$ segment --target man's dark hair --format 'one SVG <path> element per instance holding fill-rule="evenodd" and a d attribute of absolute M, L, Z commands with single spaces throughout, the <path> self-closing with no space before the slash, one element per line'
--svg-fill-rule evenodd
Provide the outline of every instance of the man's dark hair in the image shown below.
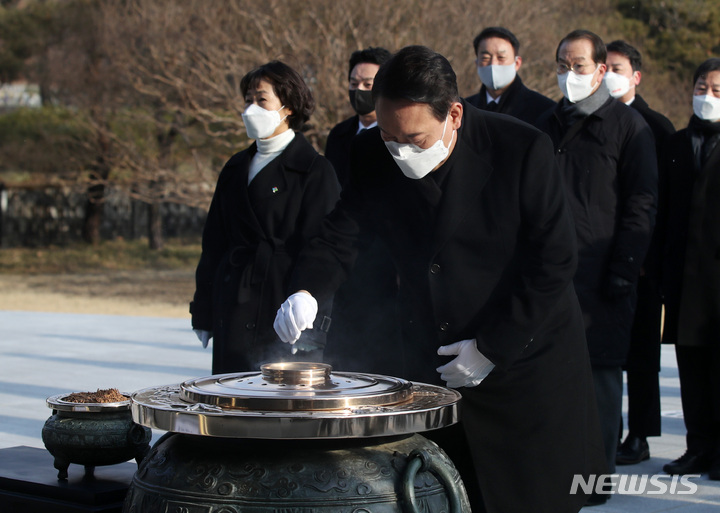
<path fill-rule="evenodd" d="M 607 53 L 612 52 L 620 54 L 626 57 L 630 62 L 633 71 L 641 71 L 642 65 L 642 58 L 640 52 L 634 47 L 628 43 L 622 40 L 616 40 L 606 45 Z"/>
<path fill-rule="evenodd" d="M 445 120 L 452 103 L 459 100 L 456 75 L 449 62 L 445 57 L 424 46 L 415 45 L 406 47 L 397 52 L 386 62 L 381 66 L 374 80 L 372 92 L 374 101 L 381 97 L 392 100 L 406 100 L 419 103 L 425 103 L 429 105 L 435 117 L 439 120 Z"/>
<path fill-rule="evenodd" d="M 357 50 L 352 53 L 349 60 L 348 80 L 350 79 L 350 75 L 357 64 L 366 63 L 376 64 L 380 66 L 386 62 L 391 57 L 391 53 L 387 49 L 380 47 L 369 47 L 362 50 Z"/>
<path fill-rule="evenodd" d="M 509 42 L 513 48 L 516 57 L 519 55 L 519 51 L 520 45 L 519 41 L 515 35 L 507 29 L 503 27 L 486 27 L 474 38 L 473 45 L 476 56 L 478 52 L 479 44 L 484 40 L 493 37 L 503 39 Z"/>
<path fill-rule="evenodd" d="M 595 63 L 605 63 L 607 56 L 607 50 L 605 45 L 600 37 L 594 33 L 590 31 L 582 29 L 578 29 L 571 32 L 560 41 L 556 50 L 556 62 L 558 61 L 560 48 L 564 43 L 579 40 L 587 40 L 592 44 L 593 48 L 592 58 Z"/>
<path fill-rule="evenodd" d="M 715 71 L 720 71 L 720 58 L 709 58 L 700 65 L 695 72 L 693 78 L 693 85 L 695 85 L 700 78 L 706 77 L 708 73 Z"/>
<path fill-rule="evenodd" d="M 242 95 L 246 95 L 249 89 L 254 88 L 263 80 L 271 84 L 275 93 L 285 107 L 291 110 L 292 114 L 288 116 L 289 127 L 298 132 L 308 120 L 314 111 L 315 103 L 312 93 L 299 73 L 292 68 L 280 61 L 271 61 L 252 70 L 243 77 L 240 84 Z"/>

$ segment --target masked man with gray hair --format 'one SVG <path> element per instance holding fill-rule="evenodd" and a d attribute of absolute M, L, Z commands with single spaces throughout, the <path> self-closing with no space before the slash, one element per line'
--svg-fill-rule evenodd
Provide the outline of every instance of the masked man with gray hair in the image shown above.
<path fill-rule="evenodd" d="M 574 30 L 562 39 L 556 51 L 558 85 L 564 96 L 557 105 L 538 120 L 538 127 L 547 132 L 554 144 L 556 160 L 564 177 L 564 184 L 574 221 L 579 253 L 578 268 L 574 283 L 582 309 L 608 468 L 614 473 L 622 407 L 622 367 L 627 358 L 637 295 L 637 282 L 653 231 L 657 202 L 658 175 L 653 133 L 638 111 L 613 99 L 602 82 L 607 69 L 605 44 L 599 36 L 587 30 Z M 591 498 L 591 504 L 604 503 L 611 495 L 597 494 Z"/>

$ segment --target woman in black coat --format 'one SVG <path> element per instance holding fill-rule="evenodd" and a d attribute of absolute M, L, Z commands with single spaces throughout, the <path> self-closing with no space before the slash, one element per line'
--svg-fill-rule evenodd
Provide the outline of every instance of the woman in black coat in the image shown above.
<path fill-rule="evenodd" d="M 191 305 L 192 325 L 204 345 L 213 337 L 213 374 L 255 370 L 263 363 L 291 359 L 290 349 L 278 340 L 273 328 L 275 313 L 287 295 L 287 281 L 300 251 L 308 239 L 318 231 L 321 220 L 332 208 L 339 196 L 339 185 L 331 164 L 314 150 L 299 130 L 312 114 L 315 105 L 312 94 L 300 75 L 284 63 L 273 61 L 249 72 L 241 81 L 241 90 L 246 102 L 243 118 L 249 138 L 256 140 L 250 147 L 234 155 L 226 164 L 220 174 L 203 232 L 202 253 L 196 272 L 196 291 Z M 322 306 L 315 326 L 301 342 L 299 358 L 321 360 L 330 312 Z"/>
<path fill-rule="evenodd" d="M 664 230 L 665 236 L 662 284 L 666 309 L 663 342 L 675 343 L 684 418 L 687 430 L 687 453 L 665 466 L 664 470 L 671 474 L 694 474 L 708 471 L 711 479 L 720 480 L 720 200 L 720 71 L 720 58 L 711 58 L 700 65 L 694 76 L 693 114 L 687 128 L 671 136 L 665 145 L 666 151 L 663 160 L 667 182 L 664 188 L 666 199 L 660 212 L 659 228 Z"/>

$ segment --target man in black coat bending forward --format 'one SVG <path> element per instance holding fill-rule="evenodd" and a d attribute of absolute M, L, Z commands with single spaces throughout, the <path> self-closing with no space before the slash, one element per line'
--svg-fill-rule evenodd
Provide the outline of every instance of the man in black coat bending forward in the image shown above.
<path fill-rule="evenodd" d="M 350 179 L 334 211 L 326 217 L 321 234 L 303 253 L 290 287 L 295 291 L 280 308 L 274 326 L 283 341 L 292 343 L 315 320 L 317 300 L 327 297 L 344 281 L 357 251 L 377 236 L 386 243 L 398 268 L 404 358 L 395 362 L 396 375 L 415 381 L 451 386 L 463 393 L 461 427 L 476 471 L 461 473 L 469 492 L 478 484 L 482 495 L 470 493 L 473 511 L 555 513 L 578 512 L 587 497 L 571 493 L 574 476 L 604 473 L 602 451 L 582 319 L 572 282 L 577 260 L 574 230 L 549 137 L 511 118 L 470 108 L 458 97 L 456 76 L 446 58 L 420 45 L 401 49 L 381 67 L 372 86 L 379 126 L 357 137 L 352 150 Z M 462 453 L 444 445 L 457 465 Z"/>

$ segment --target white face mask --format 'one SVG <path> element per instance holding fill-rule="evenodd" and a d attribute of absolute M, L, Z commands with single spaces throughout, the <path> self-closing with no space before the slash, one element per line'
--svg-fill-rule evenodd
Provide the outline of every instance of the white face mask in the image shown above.
<path fill-rule="evenodd" d="M 630 81 L 628 77 L 609 71 L 604 75 L 603 82 L 608 90 L 611 97 L 616 98 L 620 98 L 628 92 L 630 88 Z"/>
<path fill-rule="evenodd" d="M 449 153 L 449 149 L 452 139 L 446 148 L 443 141 L 449 117 L 446 117 L 443 133 L 440 139 L 427 149 L 423 149 L 411 143 L 407 143 L 401 144 L 394 141 L 386 141 L 385 144 L 396 163 L 406 177 L 413 179 L 420 179 L 424 177 L 446 158 Z"/>
<path fill-rule="evenodd" d="M 699 96 L 693 96 L 693 110 L 696 116 L 703 120 L 712 121 L 720 120 L 720 98 L 708 95 L 701 95 Z"/>
<path fill-rule="evenodd" d="M 279 112 L 284 106 L 276 111 L 269 111 L 253 103 L 247 107 L 242 114 L 242 118 L 245 125 L 248 138 L 253 139 L 262 139 L 270 137 L 286 116 L 281 119 Z"/>
<path fill-rule="evenodd" d="M 496 65 L 478 66 L 477 70 L 480 80 L 487 88 L 495 90 L 504 88 L 512 82 L 516 76 L 515 63 L 508 65 Z"/>
<path fill-rule="evenodd" d="M 588 97 L 592 93 L 594 85 L 592 84 L 595 73 L 584 75 L 577 74 L 573 71 L 569 71 L 565 73 L 558 75 L 558 84 L 563 94 L 570 102 L 574 103 L 582 100 Z"/>

